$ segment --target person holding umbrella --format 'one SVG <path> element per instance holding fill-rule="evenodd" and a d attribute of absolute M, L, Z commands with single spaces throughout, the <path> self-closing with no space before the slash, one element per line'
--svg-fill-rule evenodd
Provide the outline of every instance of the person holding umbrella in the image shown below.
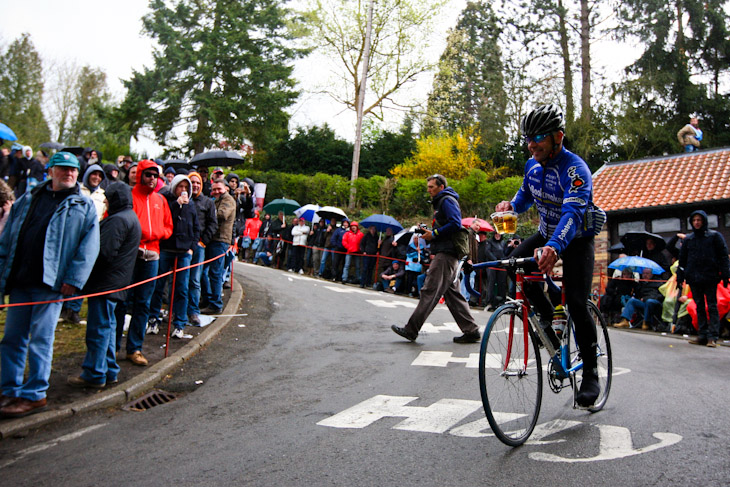
<path fill-rule="evenodd" d="M 727 245 L 721 234 L 708 228 L 708 221 L 706 213 L 700 209 L 691 214 L 690 221 L 693 231 L 684 240 L 680 250 L 679 267 L 677 274 L 677 285 L 681 289 L 682 283 L 686 280 L 690 287 L 693 299 L 697 306 L 698 337 L 688 342 L 697 345 L 704 345 L 714 348 L 719 337 L 719 320 L 717 302 L 717 285 L 721 280 L 724 287 L 728 287 L 730 279 L 730 263 Z"/>

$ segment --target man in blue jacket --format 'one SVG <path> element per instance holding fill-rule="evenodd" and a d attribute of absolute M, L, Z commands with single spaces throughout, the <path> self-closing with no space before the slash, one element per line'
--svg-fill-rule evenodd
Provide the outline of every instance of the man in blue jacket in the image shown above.
<path fill-rule="evenodd" d="M 9 303 L 35 303 L 58 300 L 76 293 L 83 288 L 91 272 L 99 252 L 99 223 L 94 205 L 88 197 L 81 195 L 78 182 L 79 164 L 77 157 L 67 152 L 58 152 L 50 160 L 51 178 L 25 194 L 13 205 L 9 218 L 0 238 L 0 296 L 9 293 Z M 4 417 L 19 417 L 38 411 L 46 406 L 46 392 L 49 386 L 55 329 L 62 307 L 61 301 L 50 303 L 8 307 L 4 336 L 0 345 L 0 414 Z M 26 358 L 28 362 L 28 378 L 24 381 Z"/>
<path fill-rule="evenodd" d="M 538 266 L 541 273 L 550 273 L 560 256 L 563 261 L 563 280 L 568 308 L 575 324 L 576 336 L 584 364 L 580 389 L 575 401 L 584 408 L 593 405 L 600 392 L 598 380 L 596 347 L 597 337 L 595 324 L 586 306 L 592 282 L 594 262 L 594 236 L 599 233 L 605 221 L 605 213 L 592 203 L 592 176 L 586 162 L 563 147 L 565 121 L 561 108 L 551 104 L 539 106 L 522 118 L 521 127 L 528 149 L 532 156 L 525 165 L 523 183 L 511 201 L 503 201 L 496 206 L 496 212 L 512 210 L 522 214 L 534 204 L 539 215 L 539 231 L 523 241 L 512 253 L 511 257 L 539 257 Z M 560 345 L 552 327 L 553 305 L 538 286 L 525 286 L 525 291 L 539 314 L 542 327 L 555 348 Z"/>
<path fill-rule="evenodd" d="M 430 249 L 433 257 L 423 285 L 420 291 L 420 298 L 417 306 L 404 328 L 392 325 L 391 329 L 397 334 L 414 342 L 425 321 L 443 296 L 447 306 L 464 335 L 453 338 L 455 343 L 474 343 L 479 341 L 480 335 L 477 325 L 470 313 L 467 301 L 460 293 L 457 275 L 459 268 L 459 260 L 457 256 L 457 250 L 452 237 L 461 227 L 461 213 L 458 201 L 459 195 L 448 185 L 445 176 L 437 174 L 427 178 L 427 190 L 432 199 L 434 211 L 432 231 L 426 230 L 422 238 L 430 243 Z"/>

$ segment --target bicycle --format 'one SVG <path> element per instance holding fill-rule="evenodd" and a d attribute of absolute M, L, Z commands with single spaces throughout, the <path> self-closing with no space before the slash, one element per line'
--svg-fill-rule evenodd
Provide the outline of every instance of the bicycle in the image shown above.
<path fill-rule="evenodd" d="M 495 311 L 488 322 L 481 343 L 479 365 L 479 378 L 482 403 L 490 426 L 498 439 L 509 446 L 519 446 L 528 440 L 536 425 L 541 406 L 543 385 L 542 362 L 539 350 L 540 344 L 550 356 L 547 365 L 547 379 L 551 390 L 558 394 L 565 386 L 566 379 L 573 390 L 573 408 L 597 412 L 603 408 L 609 395 L 612 377 L 612 355 L 606 323 L 597 306 L 591 300 L 587 302 L 588 309 L 597 327 L 597 343 L 598 373 L 601 392 L 593 406 L 583 408 L 576 404 L 576 396 L 580 386 L 580 380 L 575 374 L 584 367 L 575 338 L 574 324 L 567 309 L 559 348 L 555 349 L 543 330 L 523 290 L 525 281 L 544 281 L 556 291 L 557 285 L 548 277 L 525 275 L 524 265 L 535 262 L 534 258 L 512 258 L 473 265 L 473 269 L 486 268 L 509 268 L 515 270 L 516 299 L 510 299 Z M 467 283 L 467 288 L 473 295 L 480 296 Z M 562 301 L 565 305 L 565 295 L 561 288 Z"/>

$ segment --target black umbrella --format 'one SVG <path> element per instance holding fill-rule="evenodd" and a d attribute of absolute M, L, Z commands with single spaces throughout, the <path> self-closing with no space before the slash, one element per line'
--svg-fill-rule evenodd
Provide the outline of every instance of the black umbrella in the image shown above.
<path fill-rule="evenodd" d="M 169 159 L 163 161 L 163 165 L 166 170 L 168 167 L 172 167 L 175 169 L 180 168 L 191 169 L 191 164 L 187 160 L 183 159 Z"/>
<path fill-rule="evenodd" d="M 62 147 L 61 151 L 66 152 L 68 152 L 77 156 L 81 155 L 83 153 L 84 149 L 83 147 L 73 146 Z"/>
<path fill-rule="evenodd" d="M 625 253 L 626 249 L 623 243 L 620 242 L 608 248 L 608 252 L 615 253 Z"/>
<path fill-rule="evenodd" d="M 627 250 L 641 252 L 642 250 L 646 250 L 646 240 L 650 238 L 654 240 L 657 252 L 666 248 L 666 243 L 663 238 L 659 235 L 644 231 L 638 232 L 627 232 L 620 240 L 624 245 Z"/>
<path fill-rule="evenodd" d="M 64 147 L 64 144 L 63 144 L 56 142 L 45 142 L 41 144 L 40 143 L 39 147 L 44 148 L 46 148 L 54 150 L 58 150 Z"/>
<path fill-rule="evenodd" d="M 197 166 L 226 166 L 228 167 L 241 164 L 245 162 L 244 158 L 234 151 L 229 151 L 217 150 L 215 151 L 210 151 L 196 155 L 190 160 L 190 164 Z"/>

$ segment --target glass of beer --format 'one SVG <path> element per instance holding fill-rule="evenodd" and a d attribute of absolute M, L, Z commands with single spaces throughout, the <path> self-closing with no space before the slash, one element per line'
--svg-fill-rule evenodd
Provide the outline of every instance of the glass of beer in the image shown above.
<path fill-rule="evenodd" d="M 491 215 L 491 219 L 498 234 L 503 234 L 505 233 L 504 227 L 503 212 L 496 212 L 492 214 Z"/>
<path fill-rule="evenodd" d="M 517 226 L 517 214 L 513 211 L 504 211 L 502 215 L 504 229 L 504 233 L 509 234 L 515 234 Z"/>

